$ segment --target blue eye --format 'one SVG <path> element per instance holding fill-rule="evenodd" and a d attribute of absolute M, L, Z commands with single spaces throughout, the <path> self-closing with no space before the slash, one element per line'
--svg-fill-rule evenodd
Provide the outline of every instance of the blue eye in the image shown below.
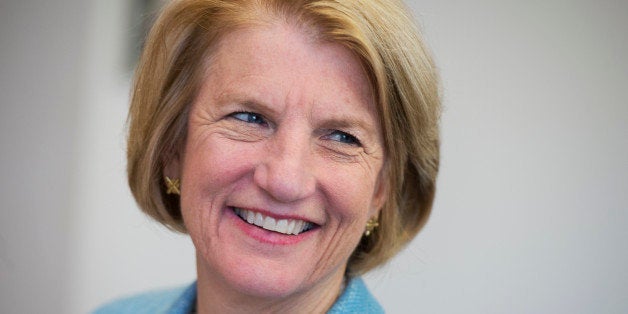
<path fill-rule="evenodd" d="M 328 137 L 329 139 L 337 141 L 343 143 L 356 146 L 361 146 L 361 144 L 359 140 L 354 136 L 345 132 L 334 130 Z"/>
<path fill-rule="evenodd" d="M 262 116 L 258 114 L 250 112 L 235 112 L 237 113 L 232 113 L 230 116 L 238 120 L 248 123 L 258 124 L 263 125 L 261 124 L 266 124 L 266 122 Z"/>

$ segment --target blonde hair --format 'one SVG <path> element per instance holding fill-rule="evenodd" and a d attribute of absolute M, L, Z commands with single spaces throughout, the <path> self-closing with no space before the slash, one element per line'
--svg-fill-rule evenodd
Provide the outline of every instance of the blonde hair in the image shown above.
<path fill-rule="evenodd" d="M 131 190 L 140 208 L 153 218 L 172 229 L 185 232 L 178 197 L 167 194 L 163 182 L 163 169 L 177 155 L 185 141 L 188 110 L 199 89 L 206 63 L 211 63 L 212 50 L 220 37 L 239 27 L 275 21 L 279 19 L 311 31 L 318 39 L 342 44 L 354 53 L 362 62 L 373 88 L 383 131 L 386 155 L 385 178 L 388 182 L 388 198 L 380 213 L 380 225 L 371 236 L 363 238 L 348 262 L 347 275 L 356 276 L 384 263 L 393 256 L 418 233 L 425 223 L 431 211 L 439 162 L 439 133 L 440 101 L 437 71 L 407 8 L 397 0 L 180 0 L 166 6 L 150 31 L 136 71 L 129 114 L 128 157 L 128 179 Z"/>

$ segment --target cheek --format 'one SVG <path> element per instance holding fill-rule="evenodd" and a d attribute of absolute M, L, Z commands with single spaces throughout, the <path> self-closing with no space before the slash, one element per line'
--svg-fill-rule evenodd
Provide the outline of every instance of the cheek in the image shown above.
<path fill-rule="evenodd" d="M 336 209 L 336 214 L 343 216 L 343 219 L 350 223 L 361 223 L 367 220 L 371 212 L 373 205 L 372 203 L 374 194 L 376 178 L 369 173 L 365 173 L 361 168 L 340 170 L 336 168 L 328 171 L 326 188 L 332 207 Z"/>
<path fill-rule="evenodd" d="M 193 147 L 187 147 L 182 170 L 182 184 L 181 209 L 186 226 L 190 232 L 195 229 L 199 230 L 201 222 L 212 221 L 212 214 L 221 209 L 225 198 L 232 191 L 237 188 L 253 167 L 253 159 L 251 155 L 238 149 L 237 145 L 216 139 L 209 138 L 200 145 Z"/>
<path fill-rule="evenodd" d="M 214 135 L 201 144 L 194 147 L 189 147 L 186 151 L 186 157 L 183 166 L 183 173 L 182 184 L 193 189 L 201 189 L 205 193 L 212 195 L 223 189 L 229 184 L 241 177 L 251 170 L 255 159 L 253 154 L 254 150 L 246 150 L 235 142 L 223 138 L 219 135 Z"/>

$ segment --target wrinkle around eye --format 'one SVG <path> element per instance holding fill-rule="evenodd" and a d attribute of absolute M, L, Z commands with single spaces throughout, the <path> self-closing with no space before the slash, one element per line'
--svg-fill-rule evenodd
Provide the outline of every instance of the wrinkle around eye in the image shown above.
<path fill-rule="evenodd" d="M 348 163 L 354 163 L 359 162 L 360 156 L 364 154 L 364 149 L 358 146 L 350 145 L 340 142 L 324 140 L 319 145 L 319 153 L 329 159 L 335 162 Z"/>
<path fill-rule="evenodd" d="M 216 136 L 229 140 L 244 142 L 256 142 L 265 138 L 267 135 L 254 125 L 247 126 L 247 124 L 241 121 L 219 118 L 215 119 L 211 114 L 205 113 L 191 117 L 189 122 L 190 136 L 189 140 L 191 140 L 199 145 L 207 140 L 208 138 Z"/>
<path fill-rule="evenodd" d="M 235 121 L 229 120 L 222 120 L 217 123 L 215 132 L 219 134 L 223 137 L 232 140 L 244 142 L 256 142 L 265 139 L 268 135 L 266 130 L 262 128 L 258 128 L 256 124 L 248 125 L 239 120 Z"/>

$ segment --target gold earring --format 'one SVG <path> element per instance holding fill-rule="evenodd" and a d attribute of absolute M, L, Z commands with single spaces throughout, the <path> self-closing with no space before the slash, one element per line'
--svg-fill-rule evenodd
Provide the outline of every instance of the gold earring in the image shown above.
<path fill-rule="evenodd" d="M 169 194 L 173 194 L 180 195 L 180 179 L 172 179 L 167 176 L 164 177 L 167 189 L 166 193 Z"/>
<path fill-rule="evenodd" d="M 367 221 L 364 236 L 366 236 L 367 237 L 371 235 L 375 228 L 377 228 L 379 225 L 377 218 L 372 218 Z"/>

